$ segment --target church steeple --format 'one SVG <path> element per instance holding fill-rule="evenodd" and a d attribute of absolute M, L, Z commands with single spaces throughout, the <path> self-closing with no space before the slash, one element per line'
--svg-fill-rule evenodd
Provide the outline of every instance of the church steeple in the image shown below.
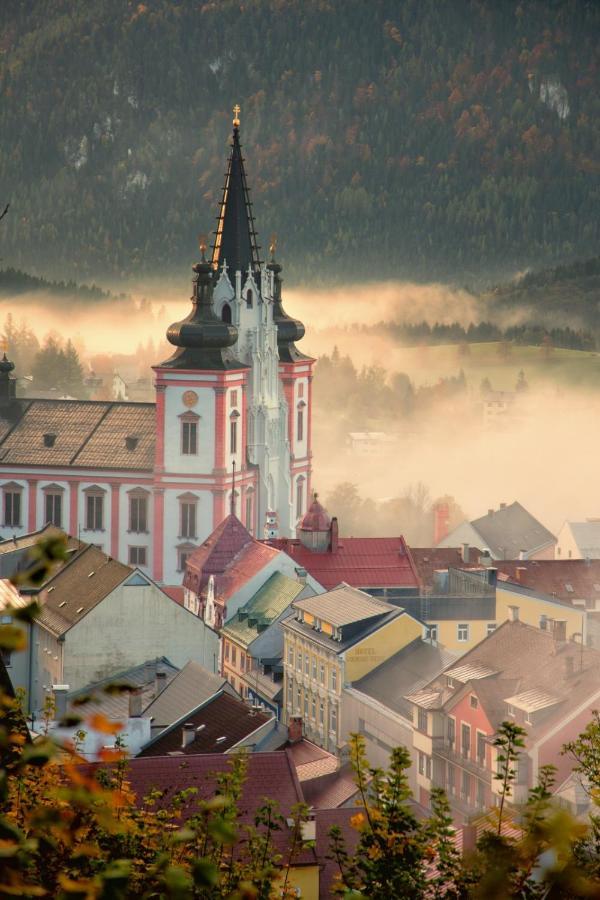
<path fill-rule="evenodd" d="M 250 269 L 257 274 L 260 268 L 259 249 L 252 211 L 239 136 L 239 105 L 234 108 L 233 134 L 228 165 L 218 217 L 212 256 L 212 267 L 218 271 L 226 261 L 229 273 L 240 271 L 244 274 Z"/>
<path fill-rule="evenodd" d="M 295 346 L 295 342 L 301 340 L 305 333 L 305 328 L 302 322 L 289 316 L 284 310 L 282 302 L 282 279 L 281 274 L 282 266 L 275 261 L 275 252 L 276 242 L 274 238 L 271 245 L 272 258 L 267 267 L 273 274 L 273 321 L 277 328 L 277 335 L 278 353 L 280 361 L 288 363 L 308 358 Z"/>

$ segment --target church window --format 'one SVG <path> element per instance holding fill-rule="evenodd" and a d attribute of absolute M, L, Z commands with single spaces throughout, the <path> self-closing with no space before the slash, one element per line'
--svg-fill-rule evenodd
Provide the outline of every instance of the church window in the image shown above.
<path fill-rule="evenodd" d="M 85 513 L 86 530 L 97 531 L 103 530 L 104 526 L 104 492 L 86 492 L 86 515 Z"/>
<path fill-rule="evenodd" d="M 230 405 L 232 408 L 237 406 L 238 404 L 238 394 L 237 390 L 235 390 L 230 392 Z"/>
<path fill-rule="evenodd" d="M 302 409 L 297 410 L 297 441 L 300 442 L 303 440 L 304 424 L 304 413 Z"/>
<path fill-rule="evenodd" d="M 129 500 L 129 531 L 137 533 L 144 533 L 148 531 L 148 502 L 146 494 L 131 494 Z"/>
<path fill-rule="evenodd" d="M 249 289 L 246 296 L 246 304 L 247 308 L 252 308 L 253 306 L 253 293 L 251 289 Z"/>
<path fill-rule="evenodd" d="M 237 420 L 233 418 L 230 422 L 230 454 L 237 454 Z"/>
<path fill-rule="evenodd" d="M 232 314 L 231 307 L 226 302 L 222 309 L 221 317 L 223 322 L 228 324 L 232 324 Z"/>
<path fill-rule="evenodd" d="M 296 489 L 296 513 L 297 519 L 303 515 L 304 507 L 304 479 L 301 475 L 297 480 Z"/>
<path fill-rule="evenodd" d="M 197 504 L 196 500 L 187 500 L 180 500 L 180 536 L 187 538 L 196 538 Z"/>
<path fill-rule="evenodd" d="M 181 426 L 181 451 L 183 455 L 196 455 L 198 451 L 197 447 L 198 443 L 197 438 L 197 432 L 198 428 L 197 423 L 197 419 L 183 418 Z"/>
<path fill-rule="evenodd" d="M 304 397 L 304 384 L 305 383 L 301 382 L 298 385 L 298 398 L 301 399 Z"/>
<path fill-rule="evenodd" d="M 10 526 L 17 527 L 21 527 L 22 490 L 21 486 L 17 484 L 6 485 L 4 489 L 4 524 Z"/>
<path fill-rule="evenodd" d="M 62 527 L 62 492 L 47 492 L 45 495 L 45 524 L 51 524 L 57 527 Z"/>
<path fill-rule="evenodd" d="M 142 546 L 129 546 L 129 564 L 133 566 L 145 566 L 147 563 L 147 548 Z"/>

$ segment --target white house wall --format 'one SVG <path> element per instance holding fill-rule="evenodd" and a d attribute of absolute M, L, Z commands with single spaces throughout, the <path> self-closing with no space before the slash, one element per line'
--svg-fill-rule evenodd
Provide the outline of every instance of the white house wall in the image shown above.
<path fill-rule="evenodd" d="M 190 660 L 195 660 L 212 672 L 217 672 L 219 637 L 197 617 L 178 605 L 153 584 L 143 585 L 120 585 L 66 633 L 63 681 L 73 690 L 163 655 L 174 665 L 181 668 Z"/>

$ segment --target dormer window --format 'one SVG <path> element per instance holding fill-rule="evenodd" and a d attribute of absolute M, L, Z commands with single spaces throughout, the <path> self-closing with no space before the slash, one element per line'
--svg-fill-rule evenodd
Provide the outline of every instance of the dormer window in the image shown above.
<path fill-rule="evenodd" d="M 43 437 L 44 447 L 50 448 L 54 447 L 57 435 L 54 433 L 44 433 Z"/>
<path fill-rule="evenodd" d="M 447 677 L 447 687 L 450 689 L 454 689 L 455 685 L 453 678 L 449 677 Z"/>
<path fill-rule="evenodd" d="M 133 435 L 129 435 L 125 437 L 125 441 L 126 449 L 131 452 L 137 448 L 139 442 L 139 438 Z"/>
<path fill-rule="evenodd" d="M 515 709 L 511 704 L 507 704 L 507 715 L 513 717 L 515 716 Z"/>

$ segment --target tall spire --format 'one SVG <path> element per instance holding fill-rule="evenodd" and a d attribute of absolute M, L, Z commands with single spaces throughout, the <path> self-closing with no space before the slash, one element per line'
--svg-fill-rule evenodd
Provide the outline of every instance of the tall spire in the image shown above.
<path fill-rule="evenodd" d="M 234 109 L 233 134 L 228 165 L 218 217 L 212 256 L 212 266 L 217 271 L 225 261 L 230 272 L 240 271 L 245 274 L 249 267 L 255 272 L 259 271 L 260 262 L 255 227 L 239 137 L 239 116 L 240 108 L 236 105 Z"/>
<path fill-rule="evenodd" d="M 273 273 L 274 294 L 273 299 L 273 320 L 277 328 L 277 338 L 279 359 L 283 362 L 293 362 L 309 358 L 295 346 L 295 342 L 301 340 L 305 333 L 305 329 L 302 322 L 289 316 L 284 310 L 282 300 L 282 279 L 281 275 L 282 267 L 275 259 L 276 239 L 274 235 L 271 240 L 271 259 L 267 266 L 268 270 Z"/>

